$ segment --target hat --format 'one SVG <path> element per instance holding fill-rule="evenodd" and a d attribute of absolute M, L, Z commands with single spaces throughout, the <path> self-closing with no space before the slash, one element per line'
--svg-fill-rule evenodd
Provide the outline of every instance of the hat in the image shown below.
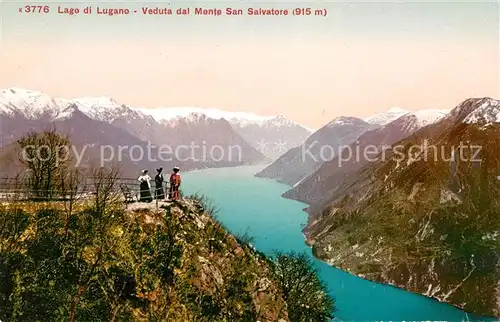
<path fill-rule="evenodd" d="M 178 168 L 177 166 L 172 169 L 175 171 L 179 171 L 179 166 Z"/>
<path fill-rule="evenodd" d="M 142 170 L 143 175 L 144 174 L 149 172 L 147 171 L 149 170 L 146 169 Z"/>

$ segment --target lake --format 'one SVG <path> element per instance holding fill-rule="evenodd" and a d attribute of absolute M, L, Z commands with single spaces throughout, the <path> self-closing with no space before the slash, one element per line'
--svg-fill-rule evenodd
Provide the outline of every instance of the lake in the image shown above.
<path fill-rule="evenodd" d="M 303 252 L 311 254 L 311 250 L 305 243 L 301 230 L 307 220 L 307 214 L 301 210 L 307 205 L 280 197 L 289 187 L 271 180 L 256 178 L 252 176 L 264 167 L 261 166 L 200 170 L 183 174 L 183 191 L 184 195 L 198 192 L 206 196 L 219 210 L 217 217 L 233 234 L 247 232 L 254 238 L 253 245 L 265 254 L 272 255 L 275 250 Z M 472 316 L 452 306 L 409 292 L 390 286 L 371 282 L 346 273 L 314 258 L 314 263 L 318 269 L 322 278 L 336 302 L 336 319 L 349 321 L 372 320 L 433 320 L 460 321 L 473 320 Z"/>

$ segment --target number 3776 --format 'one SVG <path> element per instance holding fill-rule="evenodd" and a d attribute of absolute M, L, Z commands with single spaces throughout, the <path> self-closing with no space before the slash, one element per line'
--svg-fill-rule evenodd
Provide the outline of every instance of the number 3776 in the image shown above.
<path fill-rule="evenodd" d="M 27 5 L 22 8 L 19 8 L 19 12 L 32 13 L 48 13 L 50 12 L 50 8 L 49 6 L 33 5 Z"/>

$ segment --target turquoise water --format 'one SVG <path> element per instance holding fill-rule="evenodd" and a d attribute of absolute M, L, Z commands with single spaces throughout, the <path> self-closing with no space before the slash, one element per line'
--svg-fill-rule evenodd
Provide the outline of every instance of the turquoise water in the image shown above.
<path fill-rule="evenodd" d="M 305 244 L 301 230 L 306 221 L 306 214 L 302 211 L 304 204 L 279 197 L 290 187 L 270 180 L 256 178 L 252 175 L 259 171 L 260 167 L 241 167 L 237 168 L 212 169 L 183 173 L 183 194 L 199 192 L 208 197 L 219 209 L 217 216 L 232 233 L 243 233 L 247 231 L 254 239 L 253 245 L 259 250 L 271 256 L 275 250 L 305 252 L 311 254 L 310 248 Z M 336 319 L 349 321 L 384 320 L 431 320 L 462 321 L 478 319 L 453 307 L 422 296 L 389 286 L 368 281 L 334 268 L 318 260 L 314 260 L 322 278 L 326 283 L 330 292 L 336 301 Z"/>

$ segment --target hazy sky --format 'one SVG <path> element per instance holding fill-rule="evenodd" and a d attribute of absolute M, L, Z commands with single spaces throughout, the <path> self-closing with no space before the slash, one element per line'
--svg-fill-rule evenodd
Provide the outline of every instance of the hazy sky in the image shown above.
<path fill-rule="evenodd" d="M 233 111 L 249 111 L 264 115 L 283 114 L 315 129 L 339 115 L 365 116 L 397 106 L 412 110 L 427 108 L 452 108 L 466 98 L 481 96 L 500 98 L 499 2 L 309 2 L 275 2 L 273 6 L 264 1 L 217 1 L 140 3 L 130 2 L 60 2 L 61 7 L 93 7 L 94 14 L 69 16 L 56 13 L 58 1 L 50 1 L 50 14 L 20 14 L 17 9 L 27 2 L 4 1 L 0 6 L 2 16 L 0 54 L 0 87 L 21 87 L 40 90 L 57 97 L 110 96 L 117 101 L 140 107 L 181 106 L 213 107 Z M 140 14 L 141 6 L 179 8 L 201 6 L 208 8 L 242 7 L 242 3 L 249 7 L 286 8 L 307 7 L 328 9 L 327 17 L 241 17 L 147 16 Z M 95 14 L 97 7 L 125 7 L 138 10 L 138 14 L 127 16 L 99 16 Z"/>

